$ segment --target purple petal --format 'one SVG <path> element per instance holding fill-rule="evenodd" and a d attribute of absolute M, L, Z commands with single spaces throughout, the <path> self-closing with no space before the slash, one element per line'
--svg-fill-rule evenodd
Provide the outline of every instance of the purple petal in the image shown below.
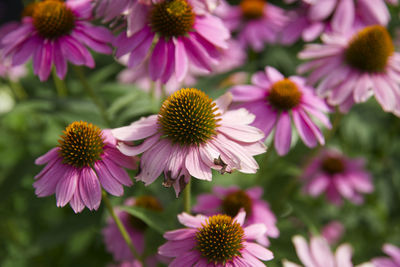
<path fill-rule="evenodd" d="M 37 165 L 41 165 L 46 163 L 59 157 L 59 147 L 56 147 L 50 150 L 46 153 L 35 160 L 35 164 Z"/>
<path fill-rule="evenodd" d="M 96 175 L 94 171 L 90 168 L 85 168 L 81 170 L 81 175 L 79 181 L 79 191 L 81 199 L 81 200 L 84 204 L 86 206 L 91 210 L 97 210 L 99 207 L 101 200 L 101 189 L 100 184 Z"/>
<path fill-rule="evenodd" d="M 185 161 L 185 165 L 190 175 L 196 178 L 204 180 L 211 181 L 212 179 L 212 175 L 210 167 L 204 164 L 204 163 L 200 158 L 199 152 L 197 147 L 193 147 L 188 150 L 188 153 Z"/>
<path fill-rule="evenodd" d="M 133 183 L 128 174 L 124 169 L 116 164 L 111 160 L 107 158 L 104 158 L 103 161 L 107 167 L 107 168 L 109 171 L 117 181 L 126 186 L 131 186 Z"/>
<path fill-rule="evenodd" d="M 76 189 L 78 182 L 79 177 L 80 179 L 79 172 L 74 168 L 69 168 L 65 173 L 63 178 L 57 183 L 56 190 L 57 207 L 62 207 L 66 205 L 71 199 L 73 195 L 76 191 Z"/>
<path fill-rule="evenodd" d="M 352 0 L 341 0 L 338 4 L 331 22 L 333 30 L 339 32 L 343 33 L 347 33 L 351 28 L 353 26 L 355 13 L 354 1 Z"/>
<path fill-rule="evenodd" d="M 287 112 L 282 112 L 279 118 L 276 126 L 276 130 L 274 140 L 275 147 L 279 155 L 282 156 L 288 153 L 289 149 L 290 149 L 292 132 L 290 116 Z"/>
<path fill-rule="evenodd" d="M 188 59 L 184 44 L 180 38 L 177 39 L 174 39 L 175 45 L 175 67 L 176 77 L 179 82 L 183 81 L 187 73 L 188 69 Z"/>
<path fill-rule="evenodd" d="M 164 38 L 160 38 L 155 46 L 150 59 L 149 66 L 149 72 L 150 78 L 154 81 L 160 78 L 161 76 L 164 72 L 166 66 L 167 60 L 167 44 L 164 40 Z"/>
<path fill-rule="evenodd" d="M 254 256 L 264 261 L 272 260 L 274 258 L 273 253 L 269 250 L 255 243 L 245 242 L 244 245 L 246 248 L 246 250 Z"/>
<path fill-rule="evenodd" d="M 94 167 L 98 176 L 99 182 L 100 180 L 101 185 L 106 191 L 112 195 L 117 196 L 122 196 L 124 191 L 122 185 L 112 176 L 107 167 L 102 161 L 99 161 L 95 163 Z"/>

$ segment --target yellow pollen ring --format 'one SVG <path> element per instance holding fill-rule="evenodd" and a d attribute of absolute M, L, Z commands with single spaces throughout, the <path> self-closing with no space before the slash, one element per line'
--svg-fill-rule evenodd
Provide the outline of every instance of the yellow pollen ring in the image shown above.
<path fill-rule="evenodd" d="M 247 19 L 257 19 L 262 17 L 266 3 L 264 0 L 242 0 L 240 3 L 240 7 L 242 11 L 243 16 Z"/>
<path fill-rule="evenodd" d="M 56 38 L 69 33 L 73 29 L 75 25 L 75 17 L 71 10 L 69 9 L 63 1 L 51 0 L 46 0 L 48 1 L 39 2 L 34 5 L 32 15 L 33 20 L 33 24 L 36 29 L 41 36 L 45 38 L 52 39 Z"/>
<path fill-rule="evenodd" d="M 302 94 L 295 83 L 285 77 L 283 80 L 278 81 L 273 84 L 268 96 L 267 95 L 267 99 L 271 105 L 275 108 L 279 110 L 289 110 L 295 107 L 299 104 L 301 100 Z"/>
<path fill-rule="evenodd" d="M 163 103 L 158 116 L 158 122 L 160 126 L 160 130 L 165 138 L 170 139 L 173 143 L 177 143 L 183 145 L 199 145 L 205 143 L 216 135 L 216 130 L 219 125 L 218 124 L 220 114 L 216 105 L 204 92 L 194 88 L 183 88 L 170 96 Z"/>
<path fill-rule="evenodd" d="M 344 55 L 346 62 L 351 66 L 363 72 L 375 73 L 384 72 L 386 68 L 388 60 L 394 54 L 394 46 L 391 38 L 386 28 L 380 25 L 375 25 L 366 27 L 353 36 L 349 43 Z"/>

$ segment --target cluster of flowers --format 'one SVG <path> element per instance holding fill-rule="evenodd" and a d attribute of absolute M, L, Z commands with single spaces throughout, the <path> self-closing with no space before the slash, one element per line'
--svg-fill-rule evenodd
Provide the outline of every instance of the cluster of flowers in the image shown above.
<path fill-rule="evenodd" d="M 64 79 L 67 73 L 67 63 L 94 67 L 95 63 L 89 49 L 110 55 L 115 47 L 115 57 L 128 66 L 120 80 L 138 83 L 143 78 L 167 85 L 169 96 L 163 103 L 159 113 L 136 121 L 128 126 L 103 130 L 92 124 L 80 121 L 71 123 L 64 131 L 58 146 L 36 160 L 36 164 L 46 164 L 33 183 L 37 197 L 55 194 L 59 208 L 69 204 L 76 213 L 85 209 L 98 210 L 102 196 L 102 189 L 115 196 L 123 196 L 123 186 L 132 186 L 132 180 L 124 168 L 135 169 L 140 166 L 135 178 L 149 186 L 162 174 L 164 187 L 173 187 L 178 197 L 192 177 L 211 182 L 213 169 L 223 174 L 237 170 L 244 173 L 256 173 L 259 166 L 253 156 L 266 152 L 264 142 L 270 135 L 278 156 L 287 155 L 292 145 L 292 121 L 302 141 L 309 147 L 326 144 L 320 126 L 332 127 L 327 113 L 336 105 L 345 113 L 354 103 L 364 102 L 373 95 L 384 110 L 400 116 L 400 55 L 395 52 L 392 40 L 385 27 L 390 19 L 386 4 L 379 0 L 373 5 L 367 0 L 299 1 L 298 8 L 288 12 L 262 0 L 243 0 L 236 7 L 222 0 L 218 6 L 215 0 L 109 0 L 93 2 L 89 0 L 45 0 L 28 5 L 23 12 L 21 22 L 10 24 L 3 28 L 0 37 L 0 58 L 7 68 L 20 66 L 32 58 L 34 72 L 42 81 L 47 80 L 53 67 L 59 78 Z M 262 188 L 241 189 L 214 187 L 214 193 L 199 196 L 197 205 L 193 209 L 198 215 L 180 214 L 177 219 L 188 228 L 167 232 L 163 235 L 168 241 L 158 251 L 163 258 L 149 257 L 148 266 L 163 259 L 172 266 L 265 266 L 262 262 L 273 258 L 272 252 L 265 248 L 269 243 L 268 237 L 277 238 L 280 231 L 275 227 L 276 220 L 267 203 L 261 199 Z M 308 78 L 297 76 L 284 77 L 279 71 L 269 66 L 251 76 L 251 84 L 233 86 L 228 92 L 214 101 L 202 91 L 194 88 L 178 89 L 180 85 L 190 83 L 194 76 L 226 71 L 244 63 L 246 48 L 261 52 L 267 43 L 291 44 L 301 37 L 308 42 L 320 36 L 323 44 L 309 44 L 298 56 L 309 61 L 299 66 L 298 74 L 310 73 Z M 371 193 L 374 187 L 361 159 L 350 159 L 336 150 L 325 149 L 304 170 L 305 191 L 314 197 L 326 191 L 327 199 L 339 205 L 343 197 L 359 204 L 363 201 L 361 193 Z M 309 248 L 303 237 L 295 237 L 293 241 L 300 260 L 308 266 L 351 266 L 351 246 L 340 246 L 334 257 L 324 238 L 313 237 Z M 127 261 L 134 266 L 138 264 L 119 234 L 114 223 L 110 221 L 104 233 L 108 249 L 118 261 Z M 120 210 L 118 214 L 130 234 L 139 254 L 144 251 L 143 222 Z M 161 210 L 161 206 L 152 196 L 127 200 L 126 204 Z M 399 264 L 399 249 L 386 244 L 384 251 L 394 259 L 374 259 L 376 265 L 391 261 Z M 119 34 L 115 34 L 108 28 L 91 24 L 93 18 L 100 18 Z M 285 266 L 297 266 L 286 261 Z M 237 39 L 229 41 L 232 33 Z"/>

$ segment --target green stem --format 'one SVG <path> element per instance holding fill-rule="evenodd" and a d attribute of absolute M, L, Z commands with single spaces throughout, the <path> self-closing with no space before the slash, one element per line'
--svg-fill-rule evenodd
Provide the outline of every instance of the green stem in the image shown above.
<path fill-rule="evenodd" d="M 326 134 L 326 139 L 325 137 L 326 144 L 328 140 L 334 136 L 339 127 L 341 119 L 343 116 L 343 114 L 338 110 L 340 109 L 336 108 L 336 112 L 335 112 L 332 125 L 332 129 Z"/>
<path fill-rule="evenodd" d="M 105 204 L 108 211 L 115 222 L 122 236 L 129 248 L 132 254 L 135 258 L 141 262 L 143 261 L 142 258 L 136 250 L 128 233 L 126 229 L 119 218 L 115 213 L 111 203 L 108 197 L 106 192 L 103 190 L 102 192 L 103 200 Z"/>
<path fill-rule="evenodd" d="M 53 79 L 57 92 L 58 96 L 62 98 L 65 98 L 63 97 L 67 96 L 67 91 L 68 91 L 65 83 L 63 79 L 62 81 L 57 75 L 55 67 L 54 69 L 53 67 L 52 72 Z"/>
<path fill-rule="evenodd" d="M 184 190 L 183 200 L 184 202 L 184 210 L 185 212 L 190 214 L 191 212 L 191 179 L 190 177 L 189 181 Z"/>
<path fill-rule="evenodd" d="M 26 99 L 28 96 L 22 85 L 18 82 L 20 81 L 14 81 L 10 79 L 8 81 L 10 86 L 12 89 L 16 97 L 19 101 Z"/>
<path fill-rule="evenodd" d="M 102 102 L 98 97 L 95 92 L 93 88 L 92 88 L 87 80 L 82 67 L 77 66 L 73 66 L 74 70 L 86 92 L 92 100 L 99 110 L 102 117 L 105 123 L 109 126 L 111 125 L 110 120 L 108 117 L 106 110 Z"/>

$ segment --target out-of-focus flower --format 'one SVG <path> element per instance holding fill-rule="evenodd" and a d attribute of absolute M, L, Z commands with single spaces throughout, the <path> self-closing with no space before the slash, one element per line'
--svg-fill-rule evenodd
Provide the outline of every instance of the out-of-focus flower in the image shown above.
<path fill-rule="evenodd" d="M 15 81 L 19 80 L 19 78 L 26 76 L 27 72 L 26 66 L 24 65 L 12 66 L 12 63 L 10 58 L 4 57 L 1 44 L 4 37 L 5 36 L 19 27 L 19 23 L 17 22 L 10 22 L 0 27 L 0 77 L 1 77 Z"/>
<path fill-rule="evenodd" d="M 391 244 L 384 244 L 384 245 L 382 249 L 389 257 L 378 257 L 374 258 L 371 260 L 375 267 L 399 267 L 400 265 L 400 248 L 395 246 Z"/>
<path fill-rule="evenodd" d="M 314 89 L 306 85 L 303 77 L 293 76 L 286 78 L 274 68 L 270 67 L 266 67 L 264 72 L 258 72 L 252 76 L 252 85 L 240 85 L 234 86 L 231 90 L 233 97 L 233 101 L 239 103 L 238 107 L 243 107 L 247 109 L 252 113 L 256 115 L 256 119 L 252 125 L 264 131 L 266 138 L 272 131 L 275 127 L 274 141 L 275 147 L 279 155 L 284 155 L 288 153 L 291 145 L 292 133 L 291 118 L 292 118 L 299 134 L 304 143 L 309 147 L 315 147 L 317 143 L 324 144 L 324 138 L 321 131 L 313 121 L 310 116 L 311 115 L 316 118 L 328 128 L 332 127 L 331 126 L 329 119 L 324 113 L 329 111 L 328 106 L 314 93 Z"/>
<path fill-rule="evenodd" d="M 391 37 L 383 26 L 376 25 L 366 27 L 351 35 L 324 35 L 322 38 L 324 44 L 309 44 L 298 56 L 303 59 L 311 59 L 311 61 L 303 64 L 298 68 L 299 73 L 312 72 L 308 78 L 308 83 L 313 84 L 319 83 L 317 87 L 317 94 L 327 98 L 329 105 L 339 105 L 342 112 L 347 112 L 354 103 L 366 102 L 373 94 L 377 100 L 385 111 L 389 112 L 393 112 L 400 117 L 400 90 L 399 86 L 400 78 L 400 54 L 394 51 L 394 46 Z"/>
<path fill-rule="evenodd" d="M 288 12 L 290 21 L 283 30 L 281 40 L 285 44 L 292 44 L 301 37 L 306 42 L 314 40 L 323 33 L 330 33 L 334 32 L 344 34 L 352 30 L 356 24 L 360 24 L 364 26 L 379 24 L 386 27 L 390 19 L 390 14 L 384 0 L 378 0 L 374 1 L 366 0 L 360 0 L 356 1 L 352 0 L 303 0 L 295 10 Z M 389 3 L 394 4 L 398 0 L 390 0 Z"/>
<path fill-rule="evenodd" d="M 230 34 L 220 19 L 206 12 L 198 13 L 194 7 L 194 2 L 191 0 L 178 0 L 168 1 L 166 0 L 155 3 L 150 3 L 149 5 L 137 3 L 132 11 L 134 15 L 134 22 L 131 28 L 128 27 L 128 32 L 122 32 L 116 39 L 114 43 L 117 48 L 116 55 L 119 58 L 126 54 L 129 54 L 128 67 L 133 68 L 147 68 L 149 77 L 153 80 L 161 80 L 162 83 L 166 83 L 174 73 L 179 83 L 184 79 L 191 64 L 206 72 L 211 72 L 213 64 L 218 64 L 221 50 L 227 48 L 227 41 L 230 36 Z"/>
<path fill-rule="evenodd" d="M 155 181 L 160 174 L 164 173 L 164 186 L 174 186 L 177 196 L 188 182 L 191 176 L 199 179 L 211 181 L 212 177 L 211 169 L 215 169 L 222 173 L 230 172 L 235 169 L 245 173 L 255 173 L 259 166 L 252 156 L 265 152 L 265 147 L 260 140 L 265 136 L 259 129 L 248 125 L 254 120 L 254 115 L 250 114 L 244 109 L 232 111 L 226 111 L 231 101 L 231 94 L 226 94 L 214 101 L 201 91 L 193 88 L 186 88 L 178 91 L 171 95 L 163 104 L 158 115 L 149 116 L 127 126 L 112 130 L 113 135 L 120 141 L 118 148 L 124 155 L 131 156 L 142 154 L 140 165 L 140 171 L 136 178 L 148 185 Z M 132 145 L 126 142 L 144 140 L 140 145 Z"/>
<path fill-rule="evenodd" d="M 332 253 L 330 248 L 327 242 L 324 238 L 317 236 L 311 237 L 309 246 L 304 237 L 298 235 L 293 237 L 292 241 L 293 241 L 296 251 L 297 255 L 302 263 L 307 267 L 352 267 L 353 265 L 351 260 L 352 254 L 352 247 L 348 244 L 343 244 L 339 246 L 336 250 L 335 254 Z M 286 260 L 283 260 L 283 267 L 300 267 L 300 265 L 294 263 Z"/>
<path fill-rule="evenodd" d="M 227 188 L 216 186 L 213 189 L 213 194 L 202 194 L 198 196 L 197 203 L 193 208 L 194 212 L 203 214 L 208 216 L 217 214 L 219 213 L 226 214 L 232 217 L 236 216 L 242 207 L 246 212 L 246 219 L 244 223 L 244 226 L 257 223 L 261 223 L 265 225 L 267 229 L 265 235 L 261 235 L 257 240 L 257 242 L 265 246 L 269 246 L 268 236 L 276 239 L 279 235 L 279 231 L 276 225 L 276 219 L 267 202 L 261 199 L 264 190 L 260 187 L 255 187 L 243 190 L 235 186 Z"/>
<path fill-rule="evenodd" d="M 245 62 L 247 58 L 247 54 L 243 46 L 237 41 L 233 39 L 232 39 L 228 41 L 228 49 L 222 51 L 220 63 L 213 68 L 215 69 L 213 69 L 215 73 L 222 73 L 227 72 L 243 65 Z"/>
<path fill-rule="evenodd" d="M 229 5 L 226 1 L 222 0 L 220 5 L 216 8 L 216 14 L 223 19 L 226 26 L 233 32 L 238 32 L 238 40 L 245 48 L 250 47 L 256 51 L 262 51 L 266 43 L 275 43 L 277 40 L 278 34 L 282 29 L 286 23 L 287 19 L 283 9 L 280 8 L 263 0 L 241 0 L 239 5 L 235 6 Z"/>
<path fill-rule="evenodd" d="M 264 224 L 253 224 L 243 228 L 243 223 L 246 215 L 244 211 L 240 211 L 235 218 L 225 215 L 220 214 L 209 217 L 201 215 L 194 216 L 184 213 L 178 215 L 178 219 L 184 226 L 189 227 L 167 232 L 163 235 L 168 241 L 159 248 L 159 254 L 174 259 L 168 266 L 184 266 L 188 267 L 193 266 L 205 267 L 230 266 L 234 267 L 245 266 L 266 266 L 261 262 L 273 259 L 273 255 L 271 251 L 253 242 L 266 232 L 266 228 Z"/>
<path fill-rule="evenodd" d="M 23 18 L 21 23 L 18 28 L 9 33 L 1 39 L 1 44 L 3 51 L 5 57 L 11 57 L 13 66 L 24 64 L 31 56 L 33 60 L 33 67 L 34 73 L 38 75 L 41 81 L 48 79 L 53 63 L 57 74 L 62 80 L 65 76 L 67 71 L 67 60 L 75 65 L 85 65 L 89 67 L 94 67 L 95 63 L 90 53 L 85 46 L 89 47 L 97 52 L 109 54 L 113 51 L 108 45 L 112 40 L 114 36 L 105 28 L 91 25 L 89 21 L 91 17 L 92 6 L 90 0 L 69 0 L 65 2 L 57 0 L 45 0 L 27 6 L 23 13 Z"/>
<path fill-rule="evenodd" d="M 112 135 L 110 130 L 101 130 L 97 126 L 80 121 L 71 123 L 65 130 L 59 141 L 59 145 L 40 157 L 36 159 L 35 163 L 39 165 L 46 164 L 46 165 L 39 174 L 35 176 L 36 180 L 33 185 L 37 196 L 42 197 L 51 195 L 55 193 L 58 207 L 62 207 L 69 203 L 73 210 L 77 213 L 82 211 L 85 206 L 91 210 L 97 210 L 101 201 L 101 188 L 103 188 L 112 195 L 119 196 L 123 195 L 123 185 L 128 186 L 132 186 L 132 181 L 123 167 L 132 169 L 136 168 L 136 161 L 133 157 L 128 157 L 122 154 L 116 149 L 117 141 Z"/>
<path fill-rule="evenodd" d="M 345 156 L 336 150 L 323 150 L 320 154 L 316 156 L 303 172 L 302 177 L 306 184 L 305 187 L 305 191 L 312 196 L 317 196 L 325 191 L 327 199 L 335 204 L 340 205 L 342 202 L 342 197 L 348 199 L 354 203 L 359 204 L 363 202 L 363 199 L 361 193 L 371 193 L 373 190 L 373 186 L 370 175 L 364 168 L 365 163 L 362 158 L 351 159 Z"/>
<path fill-rule="evenodd" d="M 324 226 L 321 232 L 321 234 L 327 241 L 330 245 L 336 244 L 339 241 L 343 234 L 345 229 L 342 223 L 338 221 L 331 221 L 331 222 Z"/>
<path fill-rule="evenodd" d="M 130 264 L 134 264 L 135 260 L 128 246 L 122 236 L 114 220 L 110 217 L 107 222 L 107 226 L 102 231 L 104 238 L 104 240 L 107 250 L 112 254 L 115 261 L 126 261 L 127 267 Z M 116 214 L 119 218 L 127 231 L 137 252 L 141 255 L 143 254 L 145 247 L 144 236 L 144 232 L 147 227 L 146 223 L 126 212 L 118 210 L 118 207 L 116 210 Z M 133 206 L 140 207 L 154 211 L 162 211 L 162 207 L 159 201 L 155 197 L 149 196 L 142 196 L 135 199 L 131 198 L 127 199 L 124 204 L 126 206 Z"/>

